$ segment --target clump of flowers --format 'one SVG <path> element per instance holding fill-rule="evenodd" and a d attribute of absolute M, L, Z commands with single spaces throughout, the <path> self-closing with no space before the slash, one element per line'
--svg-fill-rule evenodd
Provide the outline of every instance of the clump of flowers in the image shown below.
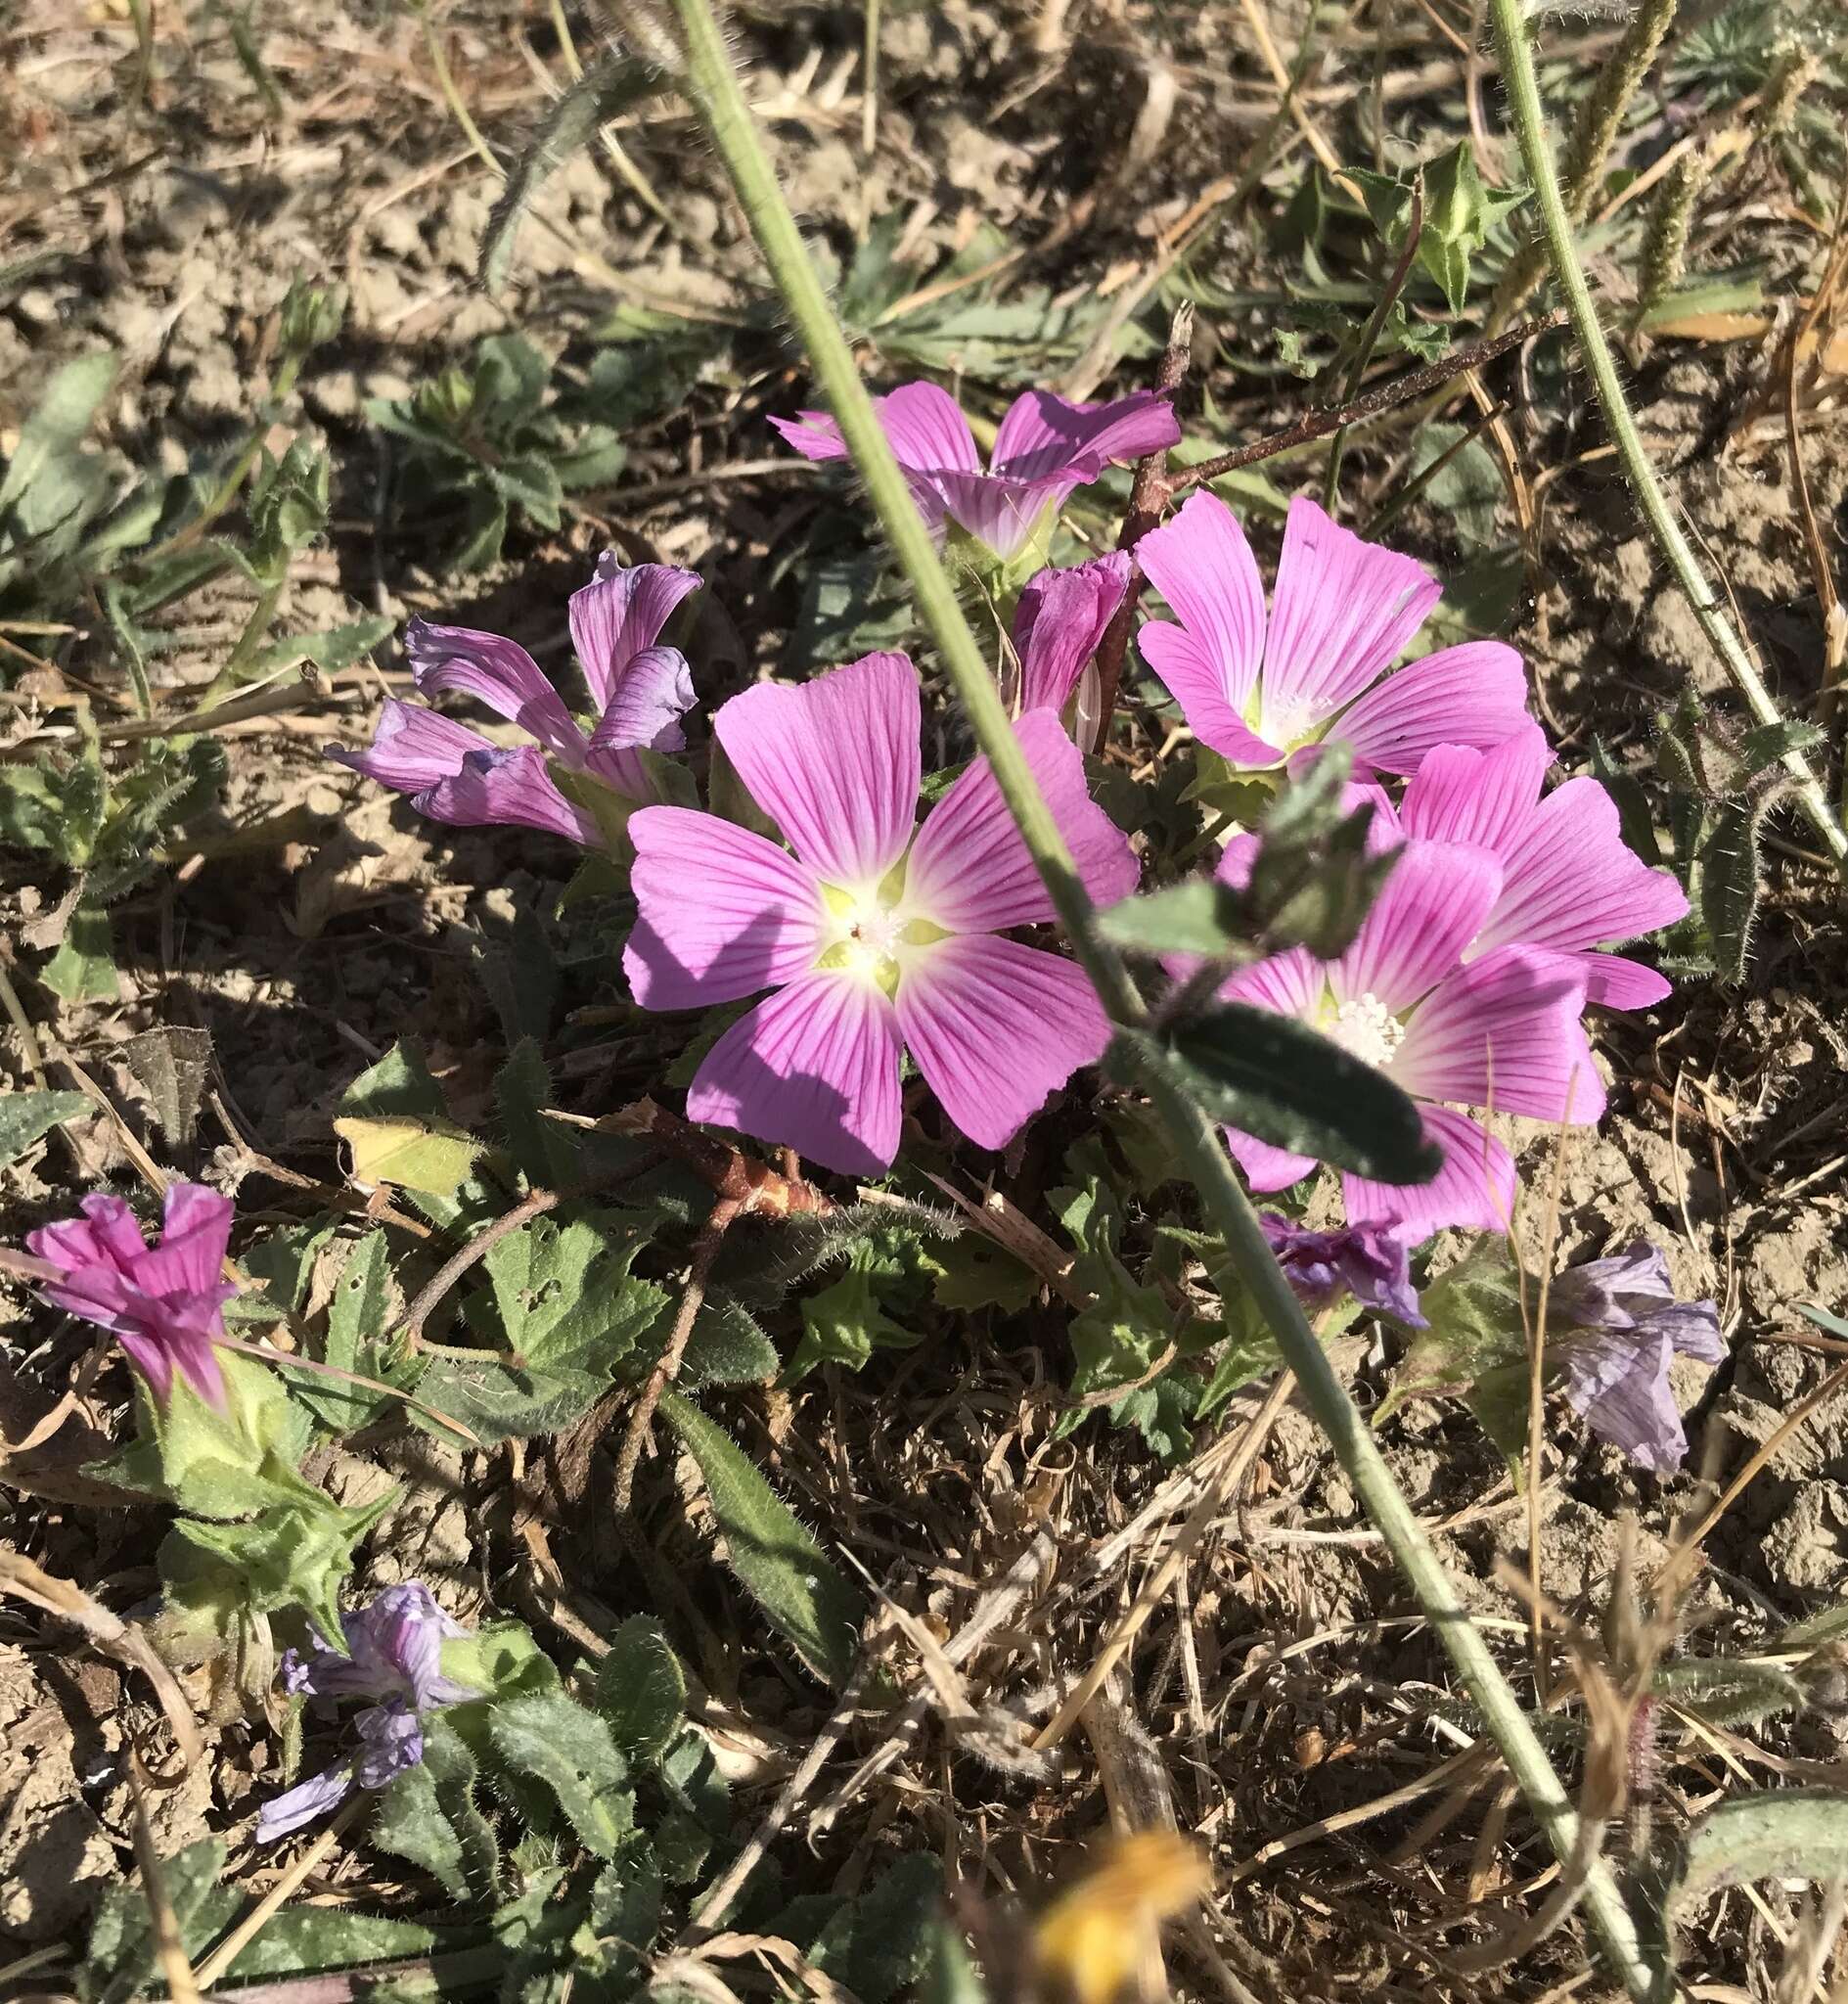
<path fill-rule="evenodd" d="M 681 718 L 696 701 L 688 662 L 680 650 L 657 643 L 670 615 L 702 581 L 693 571 L 657 565 L 625 567 L 606 552 L 591 582 L 570 596 L 570 633 L 593 706 L 588 730 L 527 650 L 504 636 L 414 619 L 406 639 L 416 691 L 427 700 L 450 690 L 469 695 L 526 733 L 533 743 L 505 748 L 432 707 L 387 700 L 372 746 L 364 751 L 330 746 L 329 756 L 388 787 L 409 794 L 420 813 L 454 826 L 516 825 L 552 833 L 588 848 L 611 848 L 635 805 L 668 797 L 651 754 L 678 752 L 686 747 Z"/>
<path fill-rule="evenodd" d="M 336 1808 L 355 1789 L 379 1791 L 424 1758 L 424 1720 L 436 1709 L 480 1697 L 478 1692 L 440 1673 L 442 1642 L 471 1632 L 446 1615 L 424 1584 L 409 1582 L 383 1590 L 368 1607 L 341 1616 L 344 1650 L 320 1640 L 306 1654 L 289 1650 L 280 1668 L 285 1689 L 329 1712 L 341 1699 L 364 1698 L 372 1701 L 351 1718 L 354 1747 L 349 1757 L 272 1799 L 260 1812 L 255 1835 L 260 1843 L 276 1840 Z"/>

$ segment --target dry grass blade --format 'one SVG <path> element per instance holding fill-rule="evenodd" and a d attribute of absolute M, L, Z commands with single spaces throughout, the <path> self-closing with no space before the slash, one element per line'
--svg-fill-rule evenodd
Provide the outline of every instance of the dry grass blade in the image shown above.
<path fill-rule="evenodd" d="M 149 1908 L 157 1959 L 173 2004 L 198 2004 L 200 1990 L 186 1953 L 172 1903 L 167 1893 L 145 1799 L 145 1776 L 139 1756 L 131 1749 L 127 1768 L 133 1811 L 134 1846 Z"/>

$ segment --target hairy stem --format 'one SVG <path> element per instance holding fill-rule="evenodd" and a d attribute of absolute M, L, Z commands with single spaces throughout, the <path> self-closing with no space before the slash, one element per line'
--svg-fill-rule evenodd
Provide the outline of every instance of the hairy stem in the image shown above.
<path fill-rule="evenodd" d="M 1529 182 L 1533 187 L 1552 264 L 1608 429 L 1655 542 L 1757 724 L 1775 725 L 1784 721 L 1736 627 L 1711 586 L 1658 480 L 1634 419 L 1582 265 L 1554 159 L 1520 0 L 1490 0 L 1490 16 L 1510 107 Z M 1792 750 L 1781 761 L 1793 784 L 1794 798 L 1844 878 L 1848 881 L 1848 840 L 1803 752 Z"/>
<path fill-rule="evenodd" d="M 1091 904 L 1055 820 L 1031 774 L 992 676 L 883 433 L 749 113 L 710 0 L 672 0 L 687 43 L 686 90 L 725 166 L 939 654 L 1081 964 L 1114 1022 L 1129 1027 L 1145 1021 L 1144 1002 L 1122 959 L 1095 931 Z M 1149 1076 L 1147 1088 L 1240 1280 L 1250 1291 L 1344 1470 L 1401 1568 L 1554 1849 L 1563 1863 L 1579 1850 L 1579 1822 L 1539 1740 L 1323 1348 L 1269 1246 L 1214 1126 L 1199 1108 L 1162 1076 Z M 1607 1865 L 1596 1858 L 1587 1869 L 1586 1909 L 1617 1979 L 1633 1998 L 1645 1999 L 1652 1983 L 1632 1918 Z"/>

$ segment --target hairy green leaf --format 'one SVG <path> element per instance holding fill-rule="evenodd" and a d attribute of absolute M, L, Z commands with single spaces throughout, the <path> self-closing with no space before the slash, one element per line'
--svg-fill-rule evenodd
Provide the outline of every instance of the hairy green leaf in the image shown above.
<path fill-rule="evenodd" d="M 623 1622 L 610 1637 L 610 1649 L 598 1666 L 594 1702 L 625 1758 L 644 1765 L 657 1760 L 681 1730 L 687 1698 L 685 1674 L 660 1623 L 652 1617 L 636 1616 Z"/>
<path fill-rule="evenodd" d="M 562 1695 L 518 1697 L 496 1706 L 489 1718 L 489 1736 L 496 1753 L 508 1766 L 544 1784 L 585 1847 L 602 1858 L 613 1858 L 634 1830 L 634 1796 L 628 1785 L 628 1768 L 607 1721 Z"/>
<path fill-rule="evenodd" d="M 1669 1913 L 1684 1909 L 1724 1886 L 1753 1882 L 1771 1877 L 1799 1877 L 1816 1884 L 1848 1876 L 1848 1795 L 1821 1788 L 1772 1789 L 1725 1800 L 1698 1818 L 1686 1834 L 1667 1888 L 1664 1904 Z"/>
<path fill-rule="evenodd" d="M 90 1100 L 80 1092 L 51 1090 L 28 1090 L 0 1093 L 0 1165 L 12 1161 L 56 1126 L 79 1118 L 92 1111 Z"/>

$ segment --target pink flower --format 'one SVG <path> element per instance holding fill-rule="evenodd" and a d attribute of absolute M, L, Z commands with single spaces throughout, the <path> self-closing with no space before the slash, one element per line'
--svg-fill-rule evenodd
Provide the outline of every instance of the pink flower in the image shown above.
<path fill-rule="evenodd" d="M 233 1217 L 232 1203 L 204 1186 L 176 1182 L 166 1190 L 161 1238 L 149 1248 L 127 1203 L 113 1195 L 94 1194 L 81 1202 L 83 1217 L 44 1227 L 27 1236 L 27 1251 L 60 1271 L 60 1278 L 44 1287 L 45 1298 L 57 1307 L 113 1333 L 160 1405 L 167 1403 L 176 1369 L 201 1398 L 222 1412 L 225 1406 L 224 1381 L 213 1344 L 223 1337 L 222 1306 L 238 1290 L 221 1277 Z"/>
<path fill-rule="evenodd" d="M 1144 623 L 1138 638 L 1147 661 L 1177 701 L 1196 738 L 1238 768 L 1275 767 L 1301 747 L 1333 737 L 1351 744 L 1358 767 L 1411 774 L 1435 745 L 1496 746 L 1522 726 L 1526 692 L 1520 656 L 1504 642 L 1480 641 L 1450 647 L 1387 673 L 1438 601 L 1442 588 L 1413 560 L 1360 540 L 1305 497 L 1290 502 L 1269 618 L 1257 568 L 1236 517 L 1216 496 L 1201 490 L 1138 545 L 1137 559 L 1180 620 Z"/>
<path fill-rule="evenodd" d="M 917 381 L 875 400 L 880 422 L 926 523 L 936 535 L 951 522 L 1001 559 L 1012 558 L 1036 537 L 1073 491 L 1096 480 L 1108 464 L 1133 461 L 1177 444 L 1181 431 L 1166 396 L 1144 390 L 1105 404 L 1074 403 L 1043 389 L 1025 392 L 1013 403 L 998 427 L 991 465 L 985 470 L 967 418 L 950 394 L 931 383 Z M 823 412 L 803 411 L 793 421 L 774 417 L 769 421 L 795 450 L 814 461 L 847 458 L 847 449 L 834 420 Z"/>
<path fill-rule="evenodd" d="M 1430 752 L 1406 789 L 1399 816 L 1406 833 L 1427 840 L 1475 843 L 1503 863 L 1503 890 L 1464 957 L 1467 961 L 1513 941 L 1574 955 L 1581 965 L 1590 1001 L 1620 1009 L 1648 1008 L 1670 994 L 1670 983 L 1647 966 L 1591 948 L 1656 931 L 1687 915 L 1688 898 L 1670 874 L 1646 866 L 1622 841 L 1618 811 L 1600 783 L 1589 776 L 1573 779 L 1541 797 L 1551 753 L 1542 730 L 1531 723 L 1491 751 L 1446 745 Z"/>
<path fill-rule="evenodd" d="M 1104 632 L 1120 607 L 1132 573 L 1133 561 L 1127 552 L 1114 552 L 1071 568 L 1041 569 L 1020 591 L 1012 634 L 1016 666 L 1009 693 L 1014 713 L 1043 708 L 1070 716 L 1071 732 L 1082 752 L 1094 750 L 1107 721 L 1098 715 L 1099 690 L 1094 659 Z"/>
<path fill-rule="evenodd" d="M 535 744 L 505 748 L 434 709 L 386 701 L 373 746 L 362 752 L 330 746 L 328 755 L 388 787 L 411 794 L 419 811 L 450 826 L 518 825 L 553 833 L 589 847 L 608 845 L 596 809 L 603 792 L 630 804 L 657 796 L 639 750 L 674 752 L 685 748 L 679 718 L 695 700 L 687 661 L 679 650 L 654 644 L 672 612 L 701 581 L 695 572 L 657 565 L 625 568 L 606 551 L 593 580 L 569 598 L 569 625 L 597 720 L 587 736 L 555 686 L 524 648 L 499 635 L 413 619 L 406 638 L 417 690 L 424 697 L 458 689 L 520 727 Z"/>
<path fill-rule="evenodd" d="M 899 1142 L 901 1056 L 906 1047 L 957 1128 L 983 1147 L 1002 1147 L 1053 1090 L 1104 1050 L 1109 1025 L 1078 967 L 1003 934 L 1054 919 L 1053 908 L 984 759 L 974 762 L 915 828 L 922 770 L 920 683 L 904 655 L 876 654 L 797 687 L 762 684 L 727 702 L 714 716 L 715 737 L 751 795 L 789 841 L 789 850 L 711 814 L 663 805 L 642 809 L 630 822 L 639 918 L 623 957 L 636 1001 L 654 1010 L 701 1009 L 775 990 L 721 1036 L 700 1064 L 686 1104 L 690 1118 L 743 1130 L 846 1173 L 876 1173 L 891 1164 Z M 1138 869 L 1125 839 L 1087 796 L 1081 758 L 1052 713 L 1040 709 L 1017 724 L 1018 738 L 1094 897 L 1111 903 L 1133 889 Z"/>
<path fill-rule="evenodd" d="M 1220 990 L 1228 998 L 1298 1018 L 1383 1071 L 1420 1103 L 1424 1132 L 1445 1158 L 1436 1179 L 1424 1185 L 1389 1186 L 1344 1172 L 1341 1179 L 1349 1223 L 1387 1226 L 1410 1247 L 1447 1226 L 1505 1231 L 1511 1212 L 1515 1171 L 1508 1150 L 1459 1108 L 1483 1107 L 1554 1122 L 1591 1123 L 1602 1113 L 1604 1093 L 1581 1021 L 1586 981 L 1579 959 L 1528 945 L 1500 944 L 1471 961 L 1466 957 L 1503 893 L 1504 866 L 1484 847 L 1412 838 L 1345 955 L 1328 964 L 1296 948 L 1239 972 Z M 1253 1189 L 1269 1193 L 1293 1183 L 1316 1166 L 1313 1161 L 1229 1129 L 1228 1139 Z M 1218 874 L 1231 879 L 1250 865 L 1251 838 L 1230 844 Z"/>

